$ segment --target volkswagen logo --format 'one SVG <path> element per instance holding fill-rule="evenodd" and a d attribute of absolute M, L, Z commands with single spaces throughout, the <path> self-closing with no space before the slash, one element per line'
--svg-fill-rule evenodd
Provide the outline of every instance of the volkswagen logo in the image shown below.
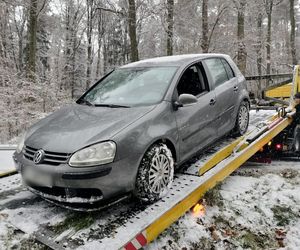
<path fill-rule="evenodd" d="M 42 162 L 44 158 L 45 154 L 45 152 L 41 149 L 36 152 L 35 153 L 33 157 L 33 162 L 36 164 L 38 164 Z"/>

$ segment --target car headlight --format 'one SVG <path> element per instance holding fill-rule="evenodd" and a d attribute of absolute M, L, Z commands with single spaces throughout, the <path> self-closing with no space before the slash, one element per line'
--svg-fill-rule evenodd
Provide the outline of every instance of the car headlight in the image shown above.
<path fill-rule="evenodd" d="M 100 165 L 112 162 L 114 160 L 116 149 L 116 145 L 115 143 L 111 141 L 106 141 L 108 142 L 104 142 L 87 147 L 78 151 L 72 155 L 69 161 L 69 165 L 73 167 L 84 167 L 91 166 Z"/>
<path fill-rule="evenodd" d="M 21 137 L 17 146 L 16 151 L 17 153 L 21 153 L 23 149 L 26 135 L 26 133 L 24 133 Z"/>

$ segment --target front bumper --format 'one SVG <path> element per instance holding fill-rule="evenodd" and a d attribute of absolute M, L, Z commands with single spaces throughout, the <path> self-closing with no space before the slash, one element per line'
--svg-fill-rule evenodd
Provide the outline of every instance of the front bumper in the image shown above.
<path fill-rule="evenodd" d="M 92 204 L 101 201 L 109 200 L 113 198 L 132 191 L 134 188 L 136 175 L 140 158 L 140 155 L 133 155 L 129 157 L 112 163 L 99 166 L 79 168 L 71 167 L 67 164 L 61 164 L 56 166 L 43 164 L 35 164 L 30 160 L 25 158 L 22 153 L 18 154 L 15 152 L 13 156 L 16 168 L 21 173 L 23 181 L 29 188 L 32 192 L 46 199 L 67 203 L 88 203 Z"/>

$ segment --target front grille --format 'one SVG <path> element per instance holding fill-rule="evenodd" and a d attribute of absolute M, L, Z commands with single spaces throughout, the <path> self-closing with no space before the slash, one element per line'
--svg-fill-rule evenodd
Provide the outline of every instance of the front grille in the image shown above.
<path fill-rule="evenodd" d="M 44 151 L 45 152 L 45 156 L 42 162 L 41 162 L 42 164 L 55 165 L 63 164 L 67 163 L 71 154 L 67 153 L 60 153 L 56 152 Z M 29 160 L 33 161 L 34 155 L 34 154 L 39 150 L 28 146 L 25 146 L 23 152 L 25 158 Z"/>

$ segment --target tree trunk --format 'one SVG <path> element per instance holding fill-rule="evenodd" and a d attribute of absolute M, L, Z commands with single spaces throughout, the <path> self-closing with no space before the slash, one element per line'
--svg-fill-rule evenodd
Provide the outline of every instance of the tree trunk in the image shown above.
<path fill-rule="evenodd" d="M 257 23 L 257 33 L 258 31 L 257 38 L 257 46 L 256 50 L 257 56 L 257 67 L 258 75 L 261 76 L 262 74 L 262 36 L 263 34 L 262 29 L 262 25 L 263 17 L 262 13 L 260 13 L 258 14 Z M 258 99 L 261 99 L 262 97 L 262 82 L 259 78 L 258 83 Z"/>
<path fill-rule="evenodd" d="M 92 57 L 92 35 L 93 17 L 93 0 L 87 0 L 86 5 L 87 3 L 87 33 L 86 31 L 87 39 L 87 62 L 86 79 L 86 90 L 89 89 L 89 88 L 91 84 L 91 75 Z"/>
<path fill-rule="evenodd" d="M 290 37 L 290 24 L 289 20 L 284 18 L 282 21 L 282 24 L 284 32 L 282 35 L 284 38 L 284 47 L 283 45 L 280 53 L 281 53 L 286 55 L 286 59 L 285 59 L 287 63 L 291 62 L 291 58 L 292 58 L 291 54 Z M 285 9 L 285 14 L 287 18 L 289 15 L 289 7 L 285 5 L 284 7 Z"/>
<path fill-rule="evenodd" d="M 238 54 L 237 56 L 238 66 L 242 73 L 245 74 L 246 70 L 246 64 L 247 56 L 246 47 L 244 41 L 244 36 L 245 38 L 244 31 L 245 12 L 246 6 L 246 1 L 244 0 L 240 0 L 238 10 L 238 21 L 237 19 L 238 25 L 237 29 L 238 49 Z"/>
<path fill-rule="evenodd" d="M 30 11 L 28 25 L 28 53 L 27 70 L 27 74 L 30 79 L 35 80 L 36 64 L 36 51 L 37 27 L 37 0 L 31 0 L 30 3 Z"/>
<path fill-rule="evenodd" d="M 129 34 L 131 46 L 131 62 L 137 61 L 139 60 L 138 51 L 138 47 L 136 33 L 136 13 L 135 0 L 128 0 L 129 7 L 128 18 L 128 22 Z"/>
<path fill-rule="evenodd" d="M 65 15 L 65 52 L 64 50 L 65 63 L 63 73 L 63 77 L 61 86 L 60 90 L 64 89 L 68 89 L 67 88 L 70 83 L 71 77 L 70 79 L 71 69 L 71 59 L 72 45 L 71 38 L 72 40 L 71 29 L 71 8 L 70 6 L 66 6 Z"/>
<path fill-rule="evenodd" d="M 98 35 L 97 33 L 98 43 L 97 59 L 96 74 L 96 80 L 99 79 L 99 78 L 101 74 L 101 51 L 102 43 L 103 27 L 103 23 L 101 10 L 98 17 L 97 29 L 98 27 Z"/>
<path fill-rule="evenodd" d="M 270 12 L 267 17 L 267 42 L 266 47 L 267 53 L 266 57 L 267 63 L 266 61 L 267 67 L 267 74 L 270 74 L 271 72 L 271 27 L 272 19 L 272 15 Z"/>
<path fill-rule="evenodd" d="M 204 53 L 208 53 L 209 48 L 208 27 L 208 0 L 203 0 L 202 3 L 202 44 L 201 42 L 202 52 Z"/>
<path fill-rule="evenodd" d="M 292 64 L 295 65 L 297 64 L 296 52 L 295 41 L 295 34 L 296 28 L 295 21 L 294 4 L 294 0 L 289 0 L 290 8 L 290 21 L 291 25 L 290 40 L 291 53 L 292 59 Z"/>
<path fill-rule="evenodd" d="M 174 19 L 174 0 L 167 0 L 167 54 L 168 56 L 173 55 L 173 37 Z"/>
<path fill-rule="evenodd" d="M 267 62 L 266 60 L 267 69 L 266 72 L 267 74 L 271 74 L 271 38 L 272 32 L 271 34 L 272 16 L 273 4 L 273 0 L 268 0 L 266 3 L 267 22 L 267 30 L 266 53 L 267 53 L 266 58 Z"/>

